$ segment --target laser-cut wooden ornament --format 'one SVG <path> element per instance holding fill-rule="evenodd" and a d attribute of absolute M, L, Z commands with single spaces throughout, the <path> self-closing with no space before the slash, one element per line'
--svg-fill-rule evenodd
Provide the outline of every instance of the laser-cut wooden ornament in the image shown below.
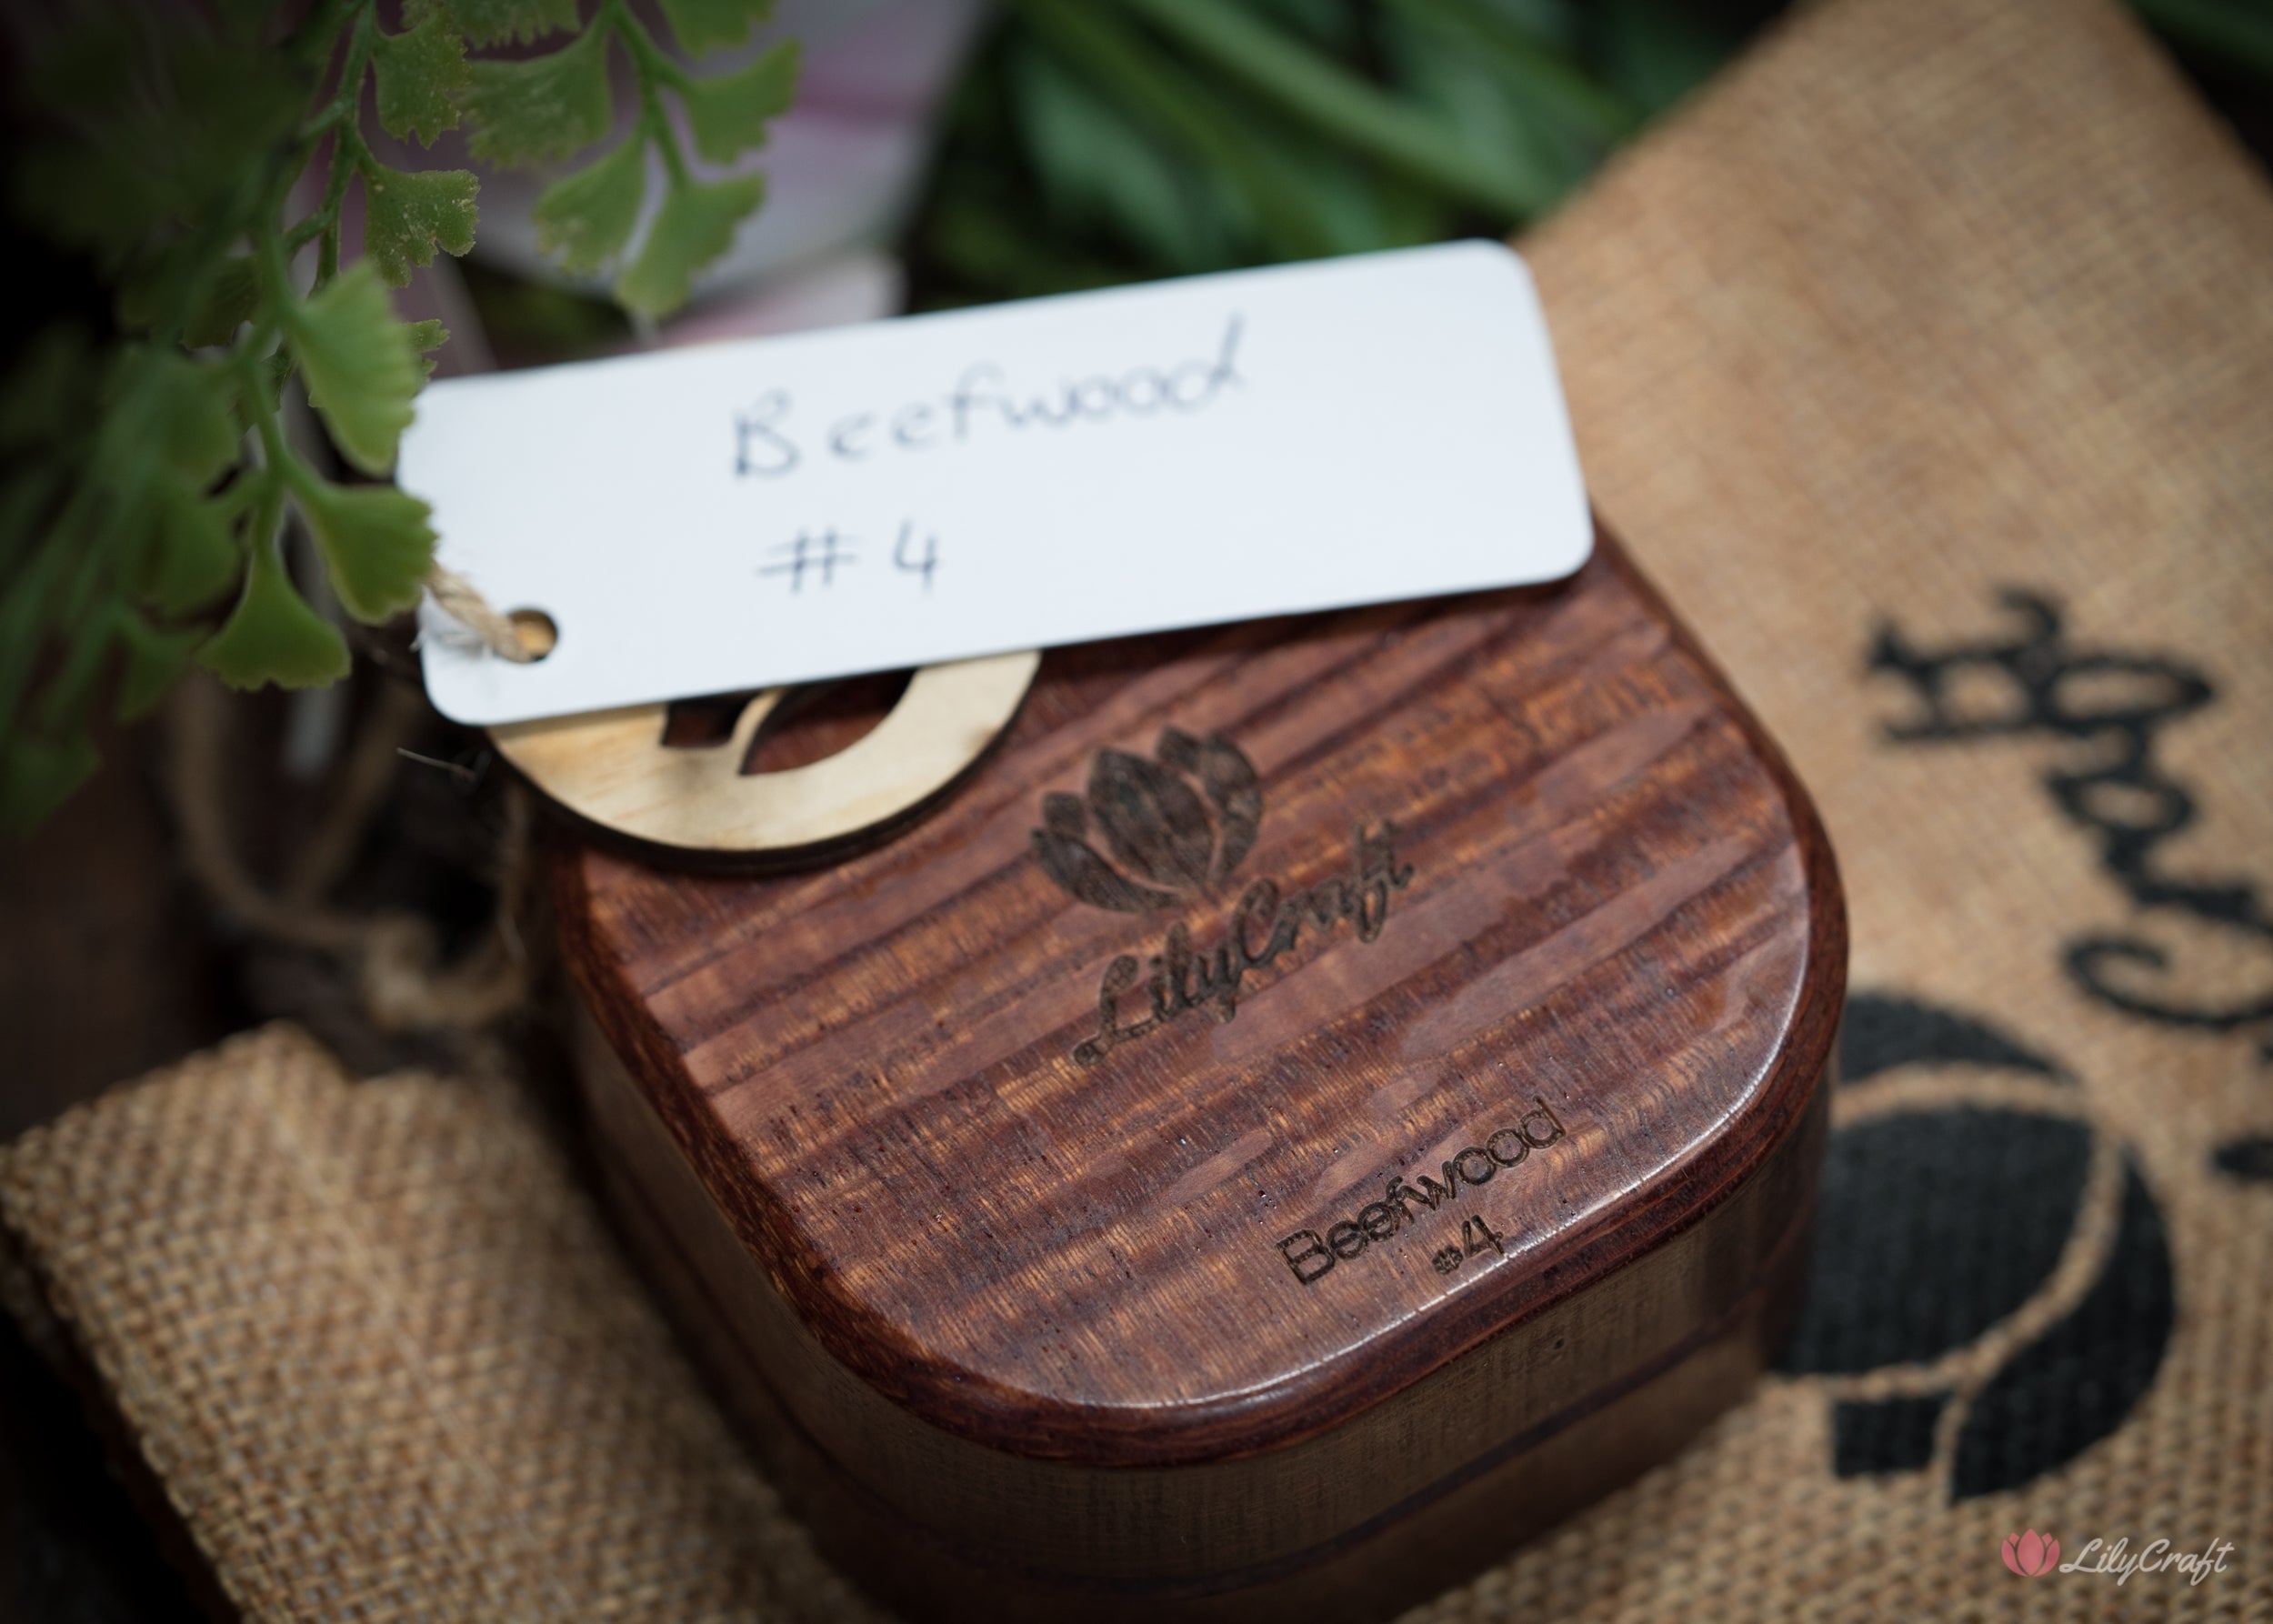
<path fill-rule="evenodd" d="M 503 757 L 559 806 L 590 825 L 672 856 L 701 861 L 760 863 L 821 854 L 896 826 L 944 794 L 983 757 L 1015 717 L 1041 659 L 1027 651 L 921 668 L 914 673 L 899 700 L 871 731 L 834 755 L 786 770 L 746 774 L 741 768 L 753 739 L 787 690 L 766 690 L 747 700 L 726 742 L 710 749 L 673 748 L 664 743 L 669 707 L 661 704 L 493 727 L 489 735 Z"/>

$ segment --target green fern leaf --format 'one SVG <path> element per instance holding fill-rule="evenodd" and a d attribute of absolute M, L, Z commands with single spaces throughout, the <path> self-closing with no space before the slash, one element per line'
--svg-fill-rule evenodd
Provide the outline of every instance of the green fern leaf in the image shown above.
<path fill-rule="evenodd" d="M 436 5 L 414 26 L 394 35 L 378 35 L 373 52 L 376 107 L 381 125 L 398 139 L 414 134 L 423 145 L 431 145 L 439 134 L 456 125 L 460 117 L 455 99 L 469 84 L 463 41 L 452 15 Z"/>
<path fill-rule="evenodd" d="M 202 489 L 235 461 L 238 452 L 238 433 L 234 410 L 235 395 L 232 377 L 221 364 L 196 361 L 180 354 L 150 349 L 130 364 L 140 376 L 138 387 L 128 384 L 129 396 L 145 415 L 145 430 L 168 466 L 190 486 Z"/>
<path fill-rule="evenodd" d="M 752 28 L 767 18 L 773 9 L 772 0 L 662 0 L 662 8 L 679 44 L 691 55 L 699 55 L 717 48 L 736 46 L 747 37 Z"/>
<path fill-rule="evenodd" d="M 249 256 L 232 256 L 220 262 L 200 286 L 184 326 L 183 342 L 192 348 L 230 344 L 241 324 L 255 316 L 261 300 L 256 271 Z"/>
<path fill-rule="evenodd" d="M 636 225 L 646 188 L 646 140 L 636 134 L 590 165 L 551 184 L 538 197 L 532 210 L 541 251 L 557 254 L 565 268 L 578 275 L 596 271 L 620 255 Z"/>
<path fill-rule="evenodd" d="M 285 688 L 321 686 L 346 676 L 350 664 L 346 645 L 335 628 L 315 613 L 291 585 L 272 545 L 255 547 L 241 596 L 227 621 L 198 651 L 197 661 L 231 687 L 247 690 L 272 682 Z"/>
<path fill-rule="evenodd" d="M 468 65 L 470 84 L 463 103 L 475 125 L 469 146 L 477 159 L 506 165 L 526 165 L 570 155 L 600 140 L 608 129 L 612 106 L 606 74 L 606 30 L 589 29 L 559 50 L 540 57 L 518 61 L 476 61 Z"/>
<path fill-rule="evenodd" d="M 427 522 L 431 511 L 426 503 L 396 489 L 374 486 L 344 487 L 316 481 L 295 491 L 326 566 L 334 589 L 343 607 L 356 619 L 374 624 L 416 606 L 432 561 L 436 534 Z"/>
<path fill-rule="evenodd" d="M 765 142 L 768 122 L 788 109 L 794 95 L 799 64 L 799 49 L 794 41 L 771 48 L 739 71 L 715 78 L 688 80 L 681 91 L 699 155 L 710 162 L 726 163 Z"/>
<path fill-rule="evenodd" d="M 457 0 L 452 11 L 469 42 L 476 45 L 534 40 L 550 33 L 575 28 L 579 25 L 576 0 Z"/>
<path fill-rule="evenodd" d="M 207 606 L 236 582 L 243 563 L 231 520 L 221 503 L 179 489 L 168 492 L 162 501 L 155 546 L 147 557 L 137 596 L 163 615 L 178 617 Z"/>
<path fill-rule="evenodd" d="M 413 267 L 432 264 L 436 247 L 458 256 L 471 248 L 477 217 L 476 200 L 479 182 L 470 171 L 450 170 L 407 173 L 373 163 L 365 169 L 365 247 L 384 277 L 396 286 L 408 282 Z"/>
<path fill-rule="evenodd" d="M 386 294 L 368 261 L 357 264 L 330 285 L 286 312 L 286 331 L 292 355 L 298 361 L 310 397 L 339 450 L 355 466 L 376 476 L 393 464 L 400 435 L 413 416 L 412 401 L 425 376 L 408 326 L 396 319 Z"/>
<path fill-rule="evenodd" d="M 726 251 L 740 223 L 760 206 L 765 191 L 764 175 L 753 174 L 714 183 L 683 182 L 673 185 L 637 256 L 616 285 L 616 297 L 628 308 L 651 316 L 662 316 L 686 303 L 693 276 Z"/>

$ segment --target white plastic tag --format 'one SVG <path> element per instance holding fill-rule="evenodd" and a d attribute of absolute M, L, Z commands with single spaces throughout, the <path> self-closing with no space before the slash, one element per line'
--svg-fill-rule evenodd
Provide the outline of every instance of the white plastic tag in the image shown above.
<path fill-rule="evenodd" d="M 401 445 L 400 485 L 433 504 L 442 558 L 501 610 L 539 609 L 554 621 L 558 644 L 543 661 L 519 666 L 440 635 L 424 639 L 426 680 L 436 706 L 461 723 L 497 724 L 1205 624 L 1544 581 L 1571 574 L 1589 556 L 1591 523 L 1547 332 L 1528 271 L 1502 246 L 1467 243 L 1222 275 L 780 337 L 434 383 Z"/>

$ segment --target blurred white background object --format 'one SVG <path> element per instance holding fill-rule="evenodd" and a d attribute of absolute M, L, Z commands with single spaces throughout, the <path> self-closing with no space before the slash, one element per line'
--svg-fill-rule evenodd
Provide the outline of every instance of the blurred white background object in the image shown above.
<path fill-rule="evenodd" d="M 765 202 L 726 256 L 696 278 L 694 306 L 678 320 L 716 327 L 721 314 L 704 307 L 725 300 L 746 310 L 754 292 L 782 276 L 790 303 L 772 321 L 711 331 L 713 337 L 889 315 L 899 306 L 899 276 L 881 256 L 912 205 L 924 173 L 933 125 L 986 12 L 985 0 L 784 0 L 772 21 L 740 50 L 704 58 L 705 75 L 730 71 L 786 37 L 801 42 L 802 64 L 794 105 L 772 125 L 769 141 L 733 167 L 763 170 L 768 182 Z M 482 169 L 478 260 L 511 274 L 606 291 L 606 278 L 567 278 L 539 253 L 529 209 L 555 172 Z M 636 98 L 620 58 L 616 71 L 617 139 L 630 126 Z M 659 206 L 663 191 L 661 165 L 651 152 L 647 214 Z M 833 298 L 819 290 L 833 279 L 846 284 Z M 669 35 L 656 18 L 658 38 Z"/>

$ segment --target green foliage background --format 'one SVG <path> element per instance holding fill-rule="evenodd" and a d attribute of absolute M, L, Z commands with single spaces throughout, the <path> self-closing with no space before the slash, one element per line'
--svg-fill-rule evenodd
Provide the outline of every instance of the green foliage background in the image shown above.
<path fill-rule="evenodd" d="M 1785 6 L 1782 0 L 1006 0 L 997 26 L 959 89 L 910 249 L 919 306 L 939 306 L 1512 230 L 1555 207 L 1614 149 L 1711 75 Z M 2135 10 L 2188 59 L 2247 97 L 2273 83 L 2273 0 L 2132 0 Z"/>
<path fill-rule="evenodd" d="M 1665 0 L 1018 0 L 961 88 L 914 246 L 927 303 L 958 303 L 1427 242 L 1467 233 L 1502 234 L 1551 209 L 1618 144 L 1718 66 L 1767 7 L 1717 8 Z"/>

